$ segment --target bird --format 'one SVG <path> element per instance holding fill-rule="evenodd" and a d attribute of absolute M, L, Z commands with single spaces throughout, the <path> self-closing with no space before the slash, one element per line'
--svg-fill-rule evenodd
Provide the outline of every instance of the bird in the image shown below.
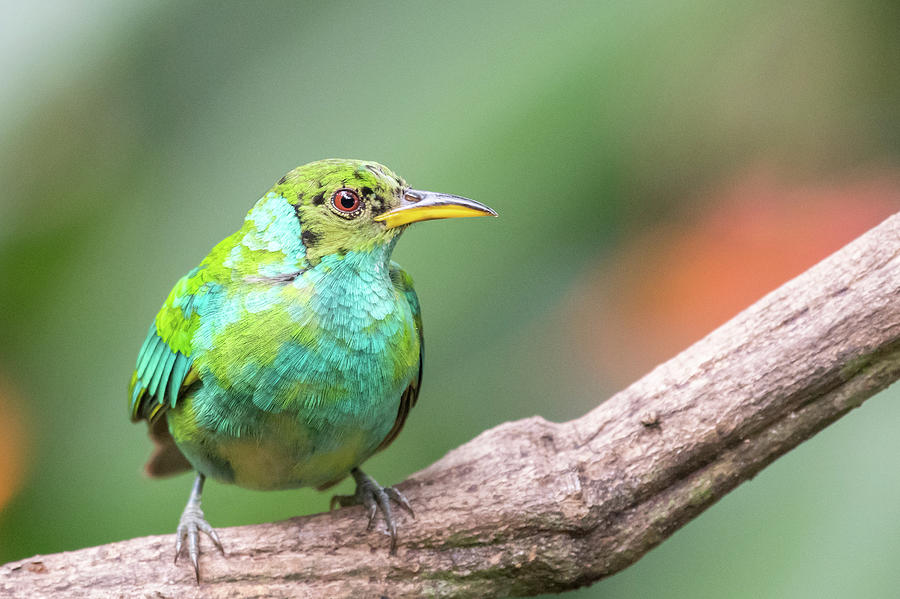
<path fill-rule="evenodd" d="M 330 506 L 364 505 L 370 529 L 380 512 L 391 538 L 390 553 L 396 553 L 397 537 L 391 502 L 415 516 L 409 502 L 397 489 L 382 486 L 360 469 L 361 463 L 396 439 L 418 398 L 422 382 L 424 341 L 421 310 L 412 278 L 390 258 L 400 235 L 412 223 L 435 219 L 497 215 L 492 209 L 469 198 L 414 189 L 386 166 L 369 160 L 327 159 L 304 164 L 288 172 L 250 208 L 240 229 L 214 246 L 206 257 L 176 283 L 150 326 L 139 352 L 129 390 L 131 420 L 146 421 L 153 449 L 144 471 L 153 478 L 194 471 L 194 484 L 176 529 L 175 561 L 186 549 L 199 584 L 199 534 L 204 532 L 224 555 L 223 545 L 201 509 L 201 496 L 206 478 L 251 489 L 268 490 L 313 487 L 322 491 L 351 475 L 357 485 L 353 495 L 335 495 Z"/>

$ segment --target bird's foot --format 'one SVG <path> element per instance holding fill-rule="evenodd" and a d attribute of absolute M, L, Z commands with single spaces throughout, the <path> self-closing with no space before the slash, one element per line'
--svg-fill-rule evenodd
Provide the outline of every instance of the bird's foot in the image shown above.
<path fill-rule="evenodd" d="M 404 509 L 414 518 L 414 513 L 408 501 L 403 494 L 392 487 L 382 487 L 371 477 L 367 475 L 357 468 L 350 471 L 357 485 L 354 495 L 336 495 L 332 497 L 330 504 L 332 511 L 336 506 L 344 507 L 356 505 L 363 505 L 368 513 L 368 521 L 367 530 L 371 530 L 374 526 L 375 516 L 379 510 L 382 514 L 391 537 L 390 554 L 396 554 L 397 536 L 396 527 L 393 517 L 391 501 L 395 502 Z"/>
<path fill-rule="evenodd" d="M 216 532 L 205 519 L 199 501 L 189 501 L 180 519 L 176 534 L 175 563 L 178 559 L 183 547 L 186 538 L 188 554 L 195 571 L 196 581 L 200 583 L 199 564 L 198 560 L 199 554 L 198 544 L 199 538 L 199 531 L 206 533 L 214 543 L 220 552 L 224 555 L 224 549 Z"/>

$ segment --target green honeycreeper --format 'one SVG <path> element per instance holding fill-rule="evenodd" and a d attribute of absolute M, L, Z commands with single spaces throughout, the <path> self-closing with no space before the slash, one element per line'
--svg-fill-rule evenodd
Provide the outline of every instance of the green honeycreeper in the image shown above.
<path fill-rule="evenodd" d="M 177 529 L 175 558 L 181 553 L 184 541 L 199 582 L 198 535 L 203 530 L 221 551 L 222 545 L 200 508 L 200 497 L 206 477 L 252 489 L 280 489 L 310 486 L 325 489 L 351 474 L 357 483 L 354 496 L 334 496 L 332 505 L 365 505 L 371 526 L 379 510 L 391 535 L 391 552 L 397 548 L 391 501 L 412 512 L 407 500 L 392 487 L 382 487 L 358 468 L 362 462 L 395 440 L 419 394 L 422 376 L 423 334 L 420 306 L 410 276 L 390 258 L 398 237 L 409 223 L 434 219 L 497 214 L 491 208 L 462 197 L 413 189 L 384 165 L 369 161 L 331 159 L 308 163 L 289 172 L 251 208 L 239 230 L 216 245 L 200 264 L 177 282 L 156 317 L 139 352 L 130 388 L 131 418 L 147 421 L 155 450 L 145 468 L 152 477 L 194 470 L 197 476 Z"/>

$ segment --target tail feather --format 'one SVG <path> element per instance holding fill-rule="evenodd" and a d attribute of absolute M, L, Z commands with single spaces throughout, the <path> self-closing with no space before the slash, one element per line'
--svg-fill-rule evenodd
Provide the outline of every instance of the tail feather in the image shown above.
<path fill-rule="evenodd" d="M 148 425 L 148 434 L 154 445 L 154 450 L 146 464 L 144 470 L 148 476 L 156 478 L 169 476 L 194 469 L 193 467 L 177 447 L 168 429 L 166 418 L 162 417 L 157 419 Z"/>

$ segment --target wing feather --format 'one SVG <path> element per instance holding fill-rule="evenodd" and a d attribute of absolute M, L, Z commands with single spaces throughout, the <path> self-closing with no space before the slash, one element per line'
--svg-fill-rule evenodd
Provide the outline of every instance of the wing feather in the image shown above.
<path fill-rule="evenodd" d="M 193 270 L 176 284 L 156 318 L 150 326 L 138 356 L 130 388 L 131 416 L 134 421 L 145 419 L 153 422 L 169 408 L 174 407 L 187 388 L 198 380 L 192 370 L 191 339 L 204 309 L 220 287 L 204 280 L 202 267 Z"/>
<path fill-rule="evenodd" d="M 411 381 L 401 396 L 397 417 L 392 428 L 376 450 L 379 451 L 385 448 L 396 439 L 403 427 L 410 411 L 417 402 L 420 391 L 423 373 L 424 355 L 424 336 L 421 310 L 417 295 L 414 289 L 412 278 L 401 268 L 396 263 L 392 263 L 390 271 L 391 278 L 396 288 L 403 293 L 410 305 L 417 334 L 419 338 L 419 366 L 417 374 Z"/>

